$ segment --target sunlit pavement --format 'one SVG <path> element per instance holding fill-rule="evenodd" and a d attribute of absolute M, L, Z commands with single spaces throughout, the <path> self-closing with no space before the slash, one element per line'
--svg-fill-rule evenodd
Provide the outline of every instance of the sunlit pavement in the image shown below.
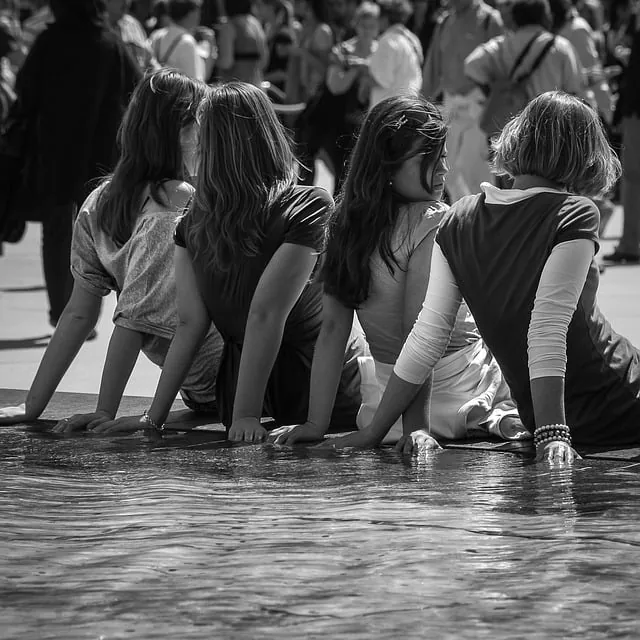
<path fill-rule="evenodd" d="M 40 225 L 31 224 L 23 241 L 17 245 L 5 245 L 4 254 L 0 259 L 0 388 L 28 389 L 52 331 L 48 323 L 46 293 L 44 289 L 40 255 Z M 636 346 L 640 346 L 640 266 L 615 266 L 607 269 L 601 280 L 599 299 L 601 307 L 612 323 L 615 330 L 630 338 Z M 112 294 L 105 299 L 102 314 L 97 327 L 98 338 L 85 344 L 59 387 L 60 391 L 96 393 L 99 388 L 102 367 L 112 329 L 111 320 L 116 297 Z M 126 390 L 126 395 L 153 396 L 160 371 L 141 354 Z M 609 224 L 602 245 L 601 254 L 612 250 L 621 228 L 622 214 L 618 208 Z M 331 179 L 325 168 L 320 166 L 318 184 L 331 188 Z"/>

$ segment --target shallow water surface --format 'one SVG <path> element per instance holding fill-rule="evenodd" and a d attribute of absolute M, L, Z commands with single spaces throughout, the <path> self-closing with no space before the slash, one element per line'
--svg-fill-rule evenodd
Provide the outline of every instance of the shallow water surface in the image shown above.
<path fill-rule="evenodd" d="M 0 429 L 0 637 L 13 639 L 82 638 L 449 638 L 454 639 L 551 638 L 636 638 L 640 636 L 640 530 L 639 523 L 640 465 L 579 461 L 573 469 L 555 470 L 512 454 L 453 450 L 408 459 L 388 450 L 369 452 L 323 452 L 256 446 L 160 447 L 141 437 L 117 439 L 50 439 L 18 427 Z"/>

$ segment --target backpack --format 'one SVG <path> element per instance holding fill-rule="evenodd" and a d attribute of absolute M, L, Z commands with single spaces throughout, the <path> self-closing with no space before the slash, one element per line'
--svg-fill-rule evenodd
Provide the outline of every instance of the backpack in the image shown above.
<path fill-rule="evenodd" d="M 489 93 L 479 123 L 480 128 L 490 138 L 499 134 L 510 119 L 524 109 L 530 100 L 527 83 L 530 77 L 537 69 L 555 42 L 555 37 L 551 38 L 544 47 L 528 71 L 523 74 L 518 74 L 519 67 L 533 46 L 534 42 L 538 40 L 539 33 L 527 44 L 515 62 L 508 76 L 494 81 L 489 87 Z"/>

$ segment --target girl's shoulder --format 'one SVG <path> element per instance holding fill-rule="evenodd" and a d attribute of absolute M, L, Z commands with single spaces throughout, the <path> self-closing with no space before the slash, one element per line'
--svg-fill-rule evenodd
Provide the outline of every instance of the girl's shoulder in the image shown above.
<path fill-rule="evenodd" d="M 294 214 L 302 209 L 306 209 L 310 207 L 317 209 L 333 209 L 334 203 L 333 199 L 327 190 L 321 187 L 297 185 L 292 187 L 283 194 L 280 199 L 280 206 L 285 215 L 290 214 Z"/>
<path fill-rule="evenodd" d="M 421 202 L 409 204 L 404 206 L 400 217 L 396 226 L 396 239 L 395 243 L 399 248 L 404 247 L 410 253 L 438 228 L 448 208 L 444 202 L 434 202 L 432 203 Z"/>
<path fill-rule="evenodd" d="M 159 195 L 164 201 L 159 202 L 153 198 L 149 189 L 143 199 L 142 213 L 178 213 L 183 211 L 189 204 L 195 191 L 193 186 L 186 182 L 178 180 L 169 180 L 162 183 L 159 187 Z"/>

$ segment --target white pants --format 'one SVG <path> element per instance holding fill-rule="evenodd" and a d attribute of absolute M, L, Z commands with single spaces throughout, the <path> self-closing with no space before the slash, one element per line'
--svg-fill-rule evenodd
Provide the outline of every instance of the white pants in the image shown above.
<path fill-rule="evenodd" d="M 465 196 L 479 193 L 481 182 L 492 182 L 492 176 L 488 162 L 488 155 L 489 151 L 486 133 L 479 128 L 478 121 L 482 108 L 475 96 L 454 96 L 446 94 L 444 102 L 444 113 L 449 122 L 449 130 L 447 138 L 448 163 L 450 168 L 446 181 L 446 187 L 452 203 Z"/>
<path fill-rule="evenodd" d="M 448 439 L 461 439 L 486 434 L 502 436 L 499 427 L 500 420 L 506 416 L 519 417 L 516 408 L 498 365 L 482 340 L 476 342 L 440 360 L 434 370 L 429 419 L 430 431 L 433 436 Z M 393 370 L 394 365 L 377 362 L 371 357 L 360 357 L 359 361 L 361 380 L 362 404 L 357 417 L 357 428 L 365 428 L 371 423 Z M 396 442 L 402 437 L 402 419 L 400 418 L 392 427 L 383 442 L 388 445 Z"/>

